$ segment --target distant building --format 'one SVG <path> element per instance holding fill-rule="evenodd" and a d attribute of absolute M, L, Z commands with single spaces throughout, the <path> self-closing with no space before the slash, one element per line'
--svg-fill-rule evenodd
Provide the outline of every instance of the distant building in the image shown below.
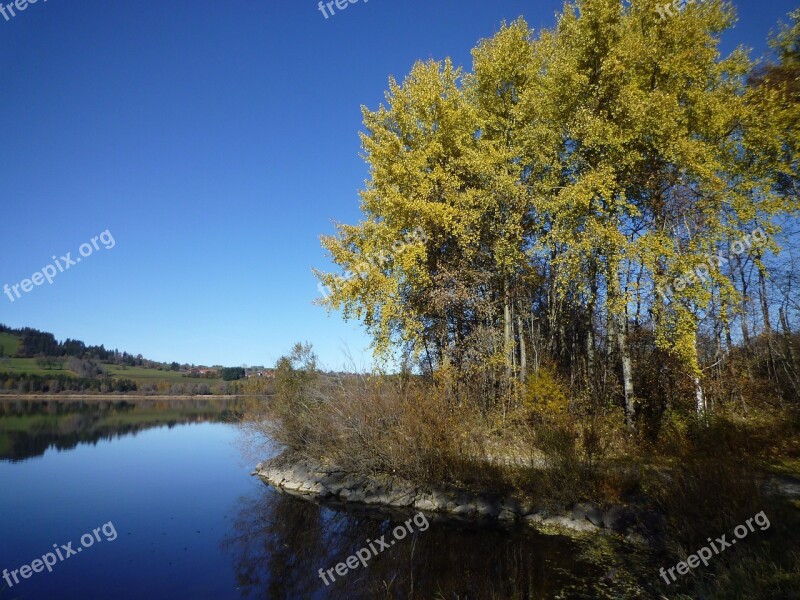
<path fill-rule="evenodd" d="M 247 369 L 245 374 L 246 378 L 274 378 L 274 369 Z"/>
<path fill-rule="evenodd" d="M 197 367 L 199 368 L 192 368 L 189 372 L 190 376 L 199 377 L 216 377 L 220 374 L 217 369 L 209 368 Z"/>

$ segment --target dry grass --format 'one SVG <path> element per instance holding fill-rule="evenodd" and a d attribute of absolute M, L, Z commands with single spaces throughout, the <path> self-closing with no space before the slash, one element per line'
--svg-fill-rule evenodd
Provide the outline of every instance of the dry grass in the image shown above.
<path fill-rule="evenodd" d="M 453 485 L 467 489 L 517 495 L 544 504 L 565 506 L 579 500 L 618 501 L 638 486 L 637 470 L 607 464 L 614 452 L 619 452 L 617 414 L 602 414 L 586 419 L 570 413 L 564 392 L 553 378 L 537 383 L 535 394 L 528 393 L 529 400 L 487 409 L 483 401 L 472 402 L 452 393 L 450 382 L 416 377 L 355 375 L 329 376 L 302 367 L 302 361 L 294 361 L 295 367 L 277 371 L 276 382 L 277 395 L 268 403 L 268 411 L 249 420 L 263 433 L 289 454 L 322 460 L 352 472 L 395 475 L 422 485 Z M 560 402 L 564 410 L 552 410 Z"/>

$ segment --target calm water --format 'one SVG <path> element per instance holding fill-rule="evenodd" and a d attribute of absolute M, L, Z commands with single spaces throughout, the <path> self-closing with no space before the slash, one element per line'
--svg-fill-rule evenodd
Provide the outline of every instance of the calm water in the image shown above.
<path fill-rule="evenodd" d="M 427 531 L 416 532 L 327 588 L 318 576 L 318 570 L 330 568 L 393 528 L 402 517 L 322 507 L 276 493 L 251 475 L 254 459 L 244 456 L 239 430 L 230 422 L 236 407 L 220 402 L 180 400 L 138 403 L 103 403 L 13 402 L 0 399 L 0 568 L 13 571 L 53 550 L 53 544 L 81 547 L 81 536 L 101 527 L 91 546 L 40 572 L 10 587 L 0 578 L 0 599 L 213 598 L 421 598 L 428 599 L 593 597 L 592 588 L 605 574 L 577 559 L 582 548 L 564 538 L 539 535 L 523 530 L 507 531 L 432 523 Z"/>

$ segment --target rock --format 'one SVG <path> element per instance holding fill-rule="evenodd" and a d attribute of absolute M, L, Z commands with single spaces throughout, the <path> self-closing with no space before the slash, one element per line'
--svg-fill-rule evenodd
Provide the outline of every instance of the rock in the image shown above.
<path fill-rule="evenodd" d="M 438 506 L 438 510 L 447 511 L 452 511 L 459 505 L 468 504 L 473 502 L 472 496 L 465 494 L 460 494 L 456 497 L 444 490 L 433 489 L 430 495 L 433 501 Z"/>
<path fill-rule="evenodd" d="M 302 487 L 303 483 L 302 481 L 285 480 L 279 486 L 287 490 L 299 492 Z"/>
<path fill-rule="evenodd" d="M 334 495 L 338 495 L 342 490 L 344 486 L 341 475 L 336 475 L 330 474 L 320 479 L 320 483 L 328 490 Z"/>
<path fill-rule="evenodd" d="M 567 515 L 549 515 L 544 511 L 527 515 L 523 517 L 523 521 L 528 524 L 534 526 L 555 526 L 575 531 L 584 532 L 596 532 L 598 528 L 589 521 L 585 519 L 581 519 L 577 520 Z"/>
<path fill-rule="evenodd" d="M 421 510 L 428 511 L 441 511 L 454 512 L 457 507 L 462 503 L 452 498 L 443 490 L 431 490 L 418 495 L 414 503 L 415 507 Z"/>
<path fill-rule="evenodd" d="M 307 491 L 312 494 L 319 495 L 323 493 L 324 488 L 318 481 L 308 482 Z"/>
<path fill-rule="evenodd" d="M 346 491 L 350 490 L 363 489 L 365 486 L 365 479 L 364 477 L 352 474 L 347 474 L 342 477 L 341 481 L 342 495 Z"/>
<path fill-rule="evenodd" d="M 395 489 L 391 486 L 377 485 L 367 489 L 367 496 L 364 502 L 368 504 L 372 504 L 388 506 L 405 507 L 410 506 L 413 502 L 413 490 L 399 488 Z"/>
<path fill-rule="evenodd" d="M 475 503 L 475 506 L 477 514 L 482 517 L 495 518 L 499 515 L 501 511 L 498 505 L 485 498 L 478 498 Z"/>
<path fill-rule="evenodd" d="M 512 522 L 518 519 L 520 516 L 519 514 L 507 508 L 503 508 L 500 512 L 497 518 L 502 521 L 507 522 Z"/>
<path fill-rule="evenodd" d="M 548 511 L 546 506 L 542 505 L 534 505 L 530 504 L 523 516 L 538 515 L 545 515 L 546 517 Z"/>
<path fill-rule="evenodd" d="M 477 516 L 477 510 L 475 504 L 463 504 L 455 507 L 451 512 L 456 515 L 467 517 Z"/>
<path fill-rule="evenodd" d="M 787 497 L 788 498 L 796 498 L 800 497 L 800 480 L 789 477 L 781 476 L 776 476 L 762 484 L 762 489 L 764 493 Z"/>
<path fill-rule="evenodd" d="M 593 503 L 578 503 L 562 514 L 551 514 L 548 509 L 529 500 L 521 502 L 514 498 L 498 498 L 488 493 L 474 494 L 451 487 L 420 490 L 410 482 L 389 475 L 371 476 L 344 472 L 341 468 L 328 466 L 317 461 L 305 459 L 291 463 L 284 459 L 259 462 L 254 472 L 280 492 L 302 496 L 316 502 L 335 497 L 342 502 L 402 508 L 412 508 L 429 513 L 433 519 L 439 513 L 441 519 L 447 519 L 447 514 L 467 519 L 486 518 L 507 522 L 513 522 L 522 519 L 530 525 L 554 525 L 576 531 L 595 531 L 602 527 L 622 533 L 630 543 L 647 544 L 648 540 L 642 533 L 656 540 L 663 516 L 621 506 L 613 506 L 603 512 Z"/>
<path fill-rule="evenodd" d="M 600 528 L 589 521 L 585 520 L 581 521 L 577 521 L 573 520 L 571 526 L 567 526 L 573 529 L 579 531 L 587 532 L 591 532 L 595 531 Z"/>
<path fill-rule="evenodd" d="M 401 489 L 399 490 L 393 490 L 386 495 L 388 505 L 400 507 L 408 507 L 413 506 L 415 499 L 415 489 Z"/>
<path fill-rule="evenodd" d="M 507 512 L 513 514 L 515 518 L 521 516 L 525 514 L 522 505 L 516 499 L 512 498 L 506 498 L 501 501 L 500 507 L 502 512 Z"/>
<path fill-rule="evenodd" d="M 346 502 L 364 502 L 366 495 L 365 491 L 360 487 L 354 489 L 343 489 L 340 494 L 340 498 Z"/>
<path fill-rule="evenodd" d="M 597 507 L 590 503 L 578 503 L 573 507 L 573 511 L 572 513 L 573 519 L 580 521 L 585 519 L 591 522 L 595 527 L 603 527 L 603 515 Z"/>
<path fill-rule="evenodd" d="M 438 506 L 429 496 L 424 496 L 417 499 L 414 503 L 414 507 L 419 510 L 432 512 L 437 510 Z"/>
<path fill-rule="evenodd" d="M 545 518 L 543 514 L 539 513 L 535 513 L 524 516 L 524 521 L 531 524 L 538 524 L 543 522 Z"/>
<path fill-rule="evenodd" d="M 546 517 L 543 521 L 543 524 L 548 525 L 557 525 L 571 530 L 582 531 L 593 531 L 597 528 L 586 520 L 575 520 L 565 516 Z"/>

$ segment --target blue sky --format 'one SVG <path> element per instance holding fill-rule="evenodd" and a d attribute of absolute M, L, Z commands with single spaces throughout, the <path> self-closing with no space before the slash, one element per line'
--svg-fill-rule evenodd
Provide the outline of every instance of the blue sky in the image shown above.
<path fill-rule="evenodd" d="M 117 245 L 102 249 L 13 302 L 0 294 L 0 322 L 51 331 L 60 339 L 71 337 L 159 360 L 209 364 L 271 364 L 296 341 L 310 340 L 328 368 L 342 368 L 345 347 L 363 364 L 369 363 L 368 340 L 359 326 L 311 304 L 319 294 L 310 268 L 330 268 L 317 237 L 333 231 L 332 221 L 358 221 L 358 194 L 368 170 L 359 155 L 360 105 L 377 108 L 391 74 L 402 79 L 417 59 L 453 57 L 457 64 L 470 66 L 469 51 L 479 39 L 493 35 L 501 22 L 523 15 L 534 28 L 553 26 L 562 0 L 374 0 L 355 4 L 325 20 L 314 0 L 171 0 L 167 2 L 112 2 L 97 0 L 40 0 L 7 21 L 0 16 L 0 196 L 3 230 L 0 240 L 0 286 L 16 284 L 70 251 L 74 260 L 81 245 L 109 229 Z M 762 56 L 768 31 L 797 4 L 792 0 L 738 0 L 739 25 L 725 37 L 725 51 L 741 42 Z"/>

